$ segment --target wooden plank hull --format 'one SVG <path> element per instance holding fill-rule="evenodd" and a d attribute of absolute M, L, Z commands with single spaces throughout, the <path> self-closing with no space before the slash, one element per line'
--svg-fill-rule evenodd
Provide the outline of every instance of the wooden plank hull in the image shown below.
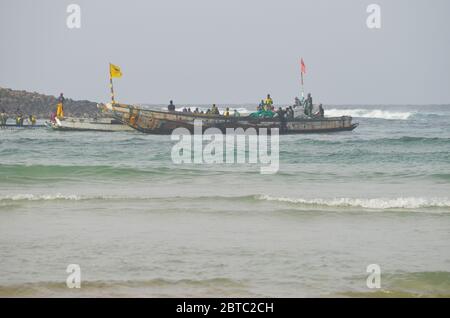
<path fill-rule="evenodd" d="M 233 117 L 215 116 L 178 112 L 166 112 L 142 109 L 131 106 L 126 106 L 122 105 L 121 111 L 117 113 L 120 120 L 139 131 L 150 134 L 171 134 L 174 129 L 179 128 L 185 128 L 193 134 L 195 125 L 193 121 L 201 122 L 201 126 L 202 132 L 210 128 L 215 128 L 226 134 L 226 129 L 237 129 L 241 128 L 245 130 L 254 128 L 257 134 L 261 128 L 267 128 L 267 134 L 273 128 L 278 128 L 280 134 L 295 134 L 324 133 L 344 131 L 351 131 L 359 125 L 352 123 L 352 118 L 348 116 L 336 117 L 286 120 L 282 122 L 276 118 L 265 119 L 248 117 Z M 129 110 L 124 111 L 125 107 Z"/>

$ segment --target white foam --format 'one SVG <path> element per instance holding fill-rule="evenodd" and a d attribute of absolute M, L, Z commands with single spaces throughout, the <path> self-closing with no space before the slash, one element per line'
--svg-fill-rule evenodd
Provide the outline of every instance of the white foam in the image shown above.
<path fill-rule="evenodd" d="M 450 198 L 435 198 L 413 197 L 385 198 L 349 198 L 345 197 L 339 198 L 330 198 L 326 199 L 320 198 L 310 199 L 282 197 L 277 197 L 266 195 L 258 195 L 254 197 L 259 200 L 284 202 L 302 205 L 350 208 L 384 209 L 406 209 L 429 208 L 447 208 L 450 212 Z M 158 199 L 157 197 L 147 196 L 122 196 L 102 195 L 86 196 L 70 194 L 63 194 L 58 193 L 54 194 L 17 194 L 4 196 L 0 196 L 0 201 L 40 201 L 63 200 L 75 201 L 84 200 L 141 200 Z"/>
<path fill-rule="evenodd" d="M 446 198 L 419 198 L 415 197 L 385 198 L 343 198 L 321 199 L 309 199 L 278 197 L 273 197 L 266 195 L 261 195 L 258 199 L 270 201 L 275 201 L 313 205 L 318 205 L 334 207 L 359 207 L 371 209 L 385 209 L 402 208 L 406 209 L 438 207 L 445 208 L 450 207 L 450 199 Z"/>
<path fill-rule="evenodd" d="M 43 194 L 39 195 L 33 194 L 19 194 L 3 196 L 0 197 L 0 201 L 37 201 L 58 200 L 81 200 L 82 198 L 76 195 L 65 195 L 57 193 L 58 194 Z"/>
<path fill-rule="evenodd" d="M 325 112 L 326 116 L 335 117 L 344 116 L 348 116 L 364 118 L 390 119 L 391 120 L 407 120 L 417 112 L 404 112 L 392 111 L 377 109 L 338 109 L 332 108 L 334 109 L 326 109 Z"/>

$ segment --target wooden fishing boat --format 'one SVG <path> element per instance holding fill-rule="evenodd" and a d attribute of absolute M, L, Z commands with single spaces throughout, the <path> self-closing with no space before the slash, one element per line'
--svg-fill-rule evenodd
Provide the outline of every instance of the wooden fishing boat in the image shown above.
<path fill-rule="evenodd" d="M 55 120 L 51 122 L 46 122 L 47 126 L 55 130 L 66 131 L 103 131 L 107 132 L 126 131 L 134 131 L 133 128 L 125 124 L 121 121 L 115 118 L 110 117 L 90 118 L 83 118 L 67 117 L 65 118 L 55 118 Z"/>
<path fill-rule="evenodd" d="M 349 131 L 353 130 L 359 125 L 356 123 L 352 123 L 352 117 L 348 116 L 336 117 L 326 117 L 298 118 L 282 120 L 276 117 L 270 118 L 256 118 L 249 116 L 231 117 L 227 117 L 220 115 L 198 114 L 174 111 L 174 112 L 151 110 L 124 104 L 105 104 L 104 107 L 115 115 L 117 119 L 131 127 L 141 132 L 151 134 L 171 134 L 174 129 L 182 127 L 187 129 L 192 133 L 200 121 L 202 132 L 209 128 L 216 128 L 225 133 L 227 128 L 236 129 L 241 128 L 245 130 L 249 128 L 254 128 L 258 134 L 260 128 L 266 128 L 269 134 L 271 128 L 278 128 L 280 134 L 328 133 L 330 132 Z"/>

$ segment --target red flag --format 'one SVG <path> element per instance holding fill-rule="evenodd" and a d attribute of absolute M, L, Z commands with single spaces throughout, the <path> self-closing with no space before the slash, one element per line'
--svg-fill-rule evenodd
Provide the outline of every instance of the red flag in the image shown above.
<path fill-rule="evenodd" d="M 301 58 L 301 64 L 300 62 L 301 66 L 301 72 L 302 74 L 306 74 L 306 67 L 304 63 L 303 58 Z"/>

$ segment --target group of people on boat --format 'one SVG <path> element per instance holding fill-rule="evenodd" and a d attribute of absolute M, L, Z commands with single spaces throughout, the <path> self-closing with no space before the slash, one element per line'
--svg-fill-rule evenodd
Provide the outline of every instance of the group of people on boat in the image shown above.
<path fill-rule="evenodd" d="M 268 118 L 277 117 L 291 119 L 295 119 L 295 113 L 294 109 L 299 109 L 303 108 L 303 114 L 306 116 L 311 118 L 324 117 L 324 109 L 321 103 L 318 107 L 318 111 L 314 113 L 314 107 L 311 94 L 309 93 L 306 99 L 302 100 L 295 96 L 294 105 L 285 107 L 285 108 L 280 107 L 276 111 L 271 97 L 269 93 L 266 99 L 261 101 L 261 102 L 257 107 L 256 111 L 249 116 L 256 117 Z"/>
<path fill-rule="evenodd" d="M 28 121 L 28 125 L 34 126 L 35 125 L 37 120 L 35 116 L 31 114 L 28 117 L 24 116 L 20 109 L 17 109 L 15 117 L 15 120 L 16 126 L 21 127 L 23 126 L 25 121 Z M 8 114 L 6 113 L 4 109 L 2 109 L 0 113 L 0 125 L 1 127 L 5 127 L 7 123 L 8 118 Z"/>
<path fill-rule="evenodd" d="M 205 111 L 201 110 L 197 107 L 193 110 L 189 107 L 184 107 L 181 112 L 199 115 L 209 115 L 207 116 L 216 115 L 221 115 L 225 117 L 239 117 L 240 113 L 235 109 L 231 112 L 229 107 L 226 107 L 225 111 L 221 113 L 216 105 L 217 104 L 213 104 L 211 108 L 209 108 Z M 175 112 L 176 108 L 171 99 L 167 108 L 169 112 Z"/>
<path fill-rule="evenodd" d="M 24 126 L 24 123 L 27 122 L 28 126 L 35 126 L 37 122 L 36 116 L 32 114 L 25 116 L 19 108 L 16 110 L 15 121 L 16 126 L 20 127 Z M 51 114 L 51 121 L 54 122 L 56 117 L 60 118 L 64 117 L 64 104 L 65 98 L 62 92 L 57 100 L 57 104 L 56 111 Z M 5 127 L 9 116 L 4 109 L 1 109 L 0 116 L 0 127 Z"/>
<path fill-rule="evenodd" d="M 310 117 L 324 117 L 324 109 L 322 105 L 323 104 L 319 104 L 317 112 L 314 113 L 313 111 L 314 107 L 312 98 L 311 93 L 308 93 L 306 100 L 303 102 L 304 106 L 304 114 Z"/>
<path fill-rule="evenodd" d="M 278 117 L 282 120 L 295 119 L 295 110 L 303 108 L 302 112 L 306 117 L 313 118 L 324 118 L 324 110 L 322 104 L 318 105 L 318 109 L 315 113 L 311 93 L 308 93 L 307 98 L 301 100 L 297 97 L 295 97 L 294 105 L 285 107 L 285 108 L 280 107 L 276 109 L 272 98 L 270 94 L 267 94 L 267 97 L 260 102 L 255 111 L 248 116 L 256 118 L 269 118 Z M 189 107 L 184 107 L 180 112 L 200 115 L 209 115 L 229 117 L 239 117 L 240 113 L 235 109 L 231 112 L 229 106 L 221 113 L 215 103 L 209 108 L 205 111 L 201 110 L 197 107 L 193 110 Z M 176 108 L 171 99 L 167 108 L 169 112 L 175 112 Z"/>
<path fill-rule="evenodd" d="M 262 99 L 261 101 L 257 107 L 257 111 L 274 111 L 273 99 L 271 97 L 269 93 L 266 98 L 267 99 Z"/>
<path fill-rule="evenodd" d="M 303 105 L 304 109 L 304 113 L 306 116 L 313 117 L 324 117 L 324 110 L 322 105 L 321 103 L 318 107 L 318 111 L 315 113 L 313 113 L 313 111 L 314 107 L 312 98 L 311 93 L 308 93 L 306 100 L 304 100 Z M 301 106 L 302 104 L 302 102 L 297 98 L 296 97 L 295 104 L 300 103 L 299 105 Z"/>

